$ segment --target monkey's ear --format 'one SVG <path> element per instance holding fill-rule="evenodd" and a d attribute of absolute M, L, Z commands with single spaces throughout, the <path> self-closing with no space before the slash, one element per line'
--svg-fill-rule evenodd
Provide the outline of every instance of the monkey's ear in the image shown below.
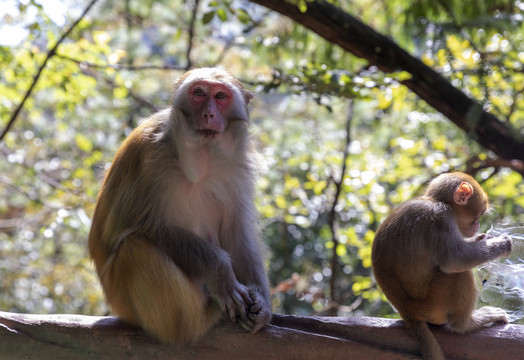
<path fill-rule="evenodd" d="M 453 198 L 454 202 L 458 205 L 466 205 L 468 200 L 473 194 L 473 188 L 470 184 L 466 182 L 462 182 L 458 188 L 455 192 Z"/>
<path fill-rule="evenodd" d="M 254 98 L 254 93 L 250 91 L 246 90 L 243 91 L 243 92 L 245 104 L 248 105 L 250 101 Z"/>

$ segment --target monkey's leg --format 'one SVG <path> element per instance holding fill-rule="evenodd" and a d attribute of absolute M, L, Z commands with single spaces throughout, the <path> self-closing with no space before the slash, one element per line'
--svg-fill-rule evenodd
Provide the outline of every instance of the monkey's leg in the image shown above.
<path fill-rule="evenodd" d="M 205 288 L 212 299 L 220 304 L 221 309 L 227 313 L 231 321 L 236 322 L 238 318 L 247 320 L 246 310 L 253 302 L 249 295 L 248 288 L 237 280 L 233 267 L 233 261 L 230 254 L 212 241 L 201 238 L 191 232 L 179 227 L 173 226 L 158 230 L 154 236 L 154 242 L 160 251 L 168 256 L 170 260 L 190 278 Z"/>
<path fill-rule="evenodd" d="M 478 291 L 476 287 L 475 280 L 471 271 L 467 271 L 461 273 L 453 274 L 454 282 L 449 286 L 453 286 L 453 291 L 455 295 L 450 302 L 449 323 L 451 332 L 465 333 L 477 330 L 488 324 L 495 322 L 501 322 L 506 323 L 508 322 L 506 314 L 503 310 L 492 307 L 486 307 L 473 311 L 476 304 Z"/>
<path fill-rule="evenodd" d="M 447 319 L 446 315 L 447 313 L 438 300 L 438 286 L 431 286 L 429 291 L 424 299 L 417 299 L 410 297 L 396 280 L 393 278 L 387 280 L 387 286 L 391 296 L 387 297 L 398 310 L 406 325 L 417 341 L 419 345 L 421 356 L 426 360 L 444 360 L 445 358 L 440 346 L 428 326 L 428 322 L 435 324 L 441 324 L 445 323 Z"/>
<path fill-rule="evenodd" d="M 199 285 L 193 284 L 189 279 L 174 263 L 168 256 L 158 251 L 156 247 L 140 236 L 130 236 L 122 241 L 117 251 L 101 277 L 108 301 L 113 310 L 126 321 L 140 326 L 164 342 L 181 345 L 195 341 L 207 331 L 220 317 L 219 307 L 211 304 Z"/>
<path fill-rule="evenodd" d="M 399 302 L 398 309 L 408 327 L 413 333 L 419 344 L 423 360 L 436 359 L 441 360 L 445 359 L 444 355 L 437 341 L 429 329 L 428 324 L 443 325 L 449 323 L 450 320 L 461 324 L 465 322 L 469 321 L 474 304 L 469 297 L 471 289 L 465 288 L 461 289 L 461 285 L 467 286 L 469 277 L 458 274 L 450 274 L 439 272 L 433 279 L 427 288 L 427 292 L 424 298 L 418 299 L 404 295 L 405 298 Z M 402 290 L 398 287 L 397 300 L 401 300 Z M 462 316 L 464 312 L 467 316 Z"/>

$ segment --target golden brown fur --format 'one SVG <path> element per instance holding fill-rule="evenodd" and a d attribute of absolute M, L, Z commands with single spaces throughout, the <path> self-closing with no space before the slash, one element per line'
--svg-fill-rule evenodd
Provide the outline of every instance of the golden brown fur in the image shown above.
<path fill-rule="evenodd" d="M 204 334 L 220 317 L 222 309 L 234 321 L 251 331 L 257 331 L 271 319 L 268 283 L 255 224 L 257 215 L 253 203 L 253 188 L 256 165 L 252 142 L 248 134 L 247 104 L 252 95 L 228 73 L 215 69 L 199 69 L 187 73 L 175 84 L 172 106 L 151 116 L 132 132 L 119 149 L 101 187 L 89 237 L 89 252 L 93 259 L 109 305 L 125 321 L 138 325 L 165 342 L 181 345 L 192 342 Z M 195 118 L 199 116 L 189 104 L 188 86 L 200 80 L 212 87 L 226 85 L 233 95 L 233 103 L 223 115 L 226 130 L 215 136 L 205 136 L 195 131 Z"/>
<path fill-rule="evenodd" d="M 505 312 L 497 308 L 485 307 L 474 312 L 477 297 L 477 290 L 471 269 L 475 266 L 490 260 L 509 253 L 511 249 L 511 240 L 505 236 L 487 239 L 484 233 L 470 240 L 463 239 L 465 234 L 475 233 L 478 229 L 478 219 L 488 207 L 487 196 L 478 183 L 471 177 L 462 173 L 453 173 L 440 175 L 430 183 L 423 197 L 409 201 L 399 206 L 384 222 L 377 231 L 372 247 L 372 258 L 373 270 L 377 281 L 387 298 L 398 311 L 419 342 L 423 359 L 444 359 L 444 355 L 428 327 L 428 323 L 449 326 L 450 330 L 461 333 L 472 331 L 492 322 L 507 322 Z"/>

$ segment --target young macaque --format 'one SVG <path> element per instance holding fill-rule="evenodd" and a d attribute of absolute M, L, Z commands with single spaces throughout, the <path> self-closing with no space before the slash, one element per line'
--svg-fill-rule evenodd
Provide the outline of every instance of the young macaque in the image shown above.
<path fill-rule="evenodd" d="M 272 317 L 267 275 L 265 271 L 263 254 L 256 229 L 257 214 L 253 203 L 255 174 L 257 169 L 254 147 L 249 135 L 248 104 L 252 96 L 237 79 L 221 69 L 206 68 L 189 71 L 174 84 L 173 97 L 170 107 L 151 116 L 133 131 L 120 147 L 106 176 L 99 194 L 89 237 L 89 253 L 93 260 L 109 305 L 126 322 L 138 325 L 164 342 L 179 345 L 195 342 L 219 320 L 222 312 L 245 329 L 254 333 L 268 323 Z"/>
<path fill-rule="evenodd" d="M 489 207 L 487 195 L 481 187 L 471 176 L 459 172 L 442 174 L 430 182 L 423 196 L 400 205 L 384 222 L 378 229 L 372 247 L 372 265 L 377 282 L 392 305 L 398 310 L 406 325 L 417 339 L 424 359 L 445 359 L 442 352 L 427 324 L 445 325 L 452 331 L 460 333 L 471 332 L 493 322 L 508 323 L 504 310 L 491 307 L 484 307 L 474 311 L 478 292 L 472 271 L 473 267 L 501 256 L 506 256 L 510 253 L 512 245 L 510 237 L 503 235 L 492 239 L 483 234 L 477 235 L 480 217 Z"/>

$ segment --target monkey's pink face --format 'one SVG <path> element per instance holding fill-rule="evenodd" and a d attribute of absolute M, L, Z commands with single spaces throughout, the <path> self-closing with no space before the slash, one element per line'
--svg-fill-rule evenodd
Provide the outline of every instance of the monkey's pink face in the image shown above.
<path fill-rule="evenodd" d="M 188 89 L 187 94 L 191 108 L 193 112 L 195 123 L 195 129 L 197 133 L 206 138 L 213 138 L 223 132 L 226 126 L 226 121 L 230 112 L 234 99 L 234 94 L 229 87 L 220 83 L 202 80 L 196 80 Z"/>

